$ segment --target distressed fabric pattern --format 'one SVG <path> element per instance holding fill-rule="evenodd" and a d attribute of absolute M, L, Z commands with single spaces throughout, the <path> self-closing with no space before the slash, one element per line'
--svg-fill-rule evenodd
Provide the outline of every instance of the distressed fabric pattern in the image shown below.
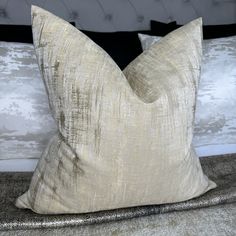
<path fill-rule="evenodd" d="M 235 94 L 236 90 L 236 36 L 207 40 L 203 40 L 203 55 L 201 75 L 198 93 L 195 120 L 194 138 L 193 145 L 203 153 L 209 154 L 236 153 L 236 98 Z M 160 40 L 161 37 L 139 34 L 139 38 L 141 42 L 143 50 L 147 49 L 152 45 Z M 208 149 L 212 151 L 211 153 L 206 153 Z M 215 153 L 212 152 L 215 149 Z"/>
<path fill-rule="evenodd" d="M 0 42 L 0 125 L 0 166 L 1 164 L 1 160 L 26 159 L 39 159 L 49 140 L 56 131 L 56 125 L 49 110 L 48 101 L 43 83 L 41 78 L 36 59 L 33 45 L 21 43 Z"/>
<path fill-rule="evenodd" d="M 199 160 L 191 146 L 192 140 L 196 88 L 198 83 L 201 59 L 201 19 L 196 20 L 170 34 L 150 49 L 139 56 L 122 72 L 110 57 L 99 47 L 87 37 L 65 21 L 38 7 L 32 7 L 32 16 L 33 34 L 37 58 L 49 98 L 50 107 L 58 126 L 58 134 L 51 139 L 39 162 L 34 174 L 28 191 L 17 199 L 16 207 L 29 208 L 38 213 L 46 214 L 69 213 L 81 213 L 142 205 L 159 204 L 183 201 L 198 196 L 217 186 L 203 174 Z M 162 60 L 158 60 L 161 54 Z"/>

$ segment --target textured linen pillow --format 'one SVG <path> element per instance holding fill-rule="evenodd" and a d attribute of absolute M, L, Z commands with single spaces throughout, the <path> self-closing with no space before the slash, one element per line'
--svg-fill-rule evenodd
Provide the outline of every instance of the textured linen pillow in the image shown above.
<path fill-rule="evenodd" d="M 214 155 L 228 153 L 236 153 L 236 98 L 235 94 L 236 88 L 236 36 L 229 37 L 207 40 L 203 40 L 203 56 L 200 82 L 198 90 L 197 103 L 196 107 L 194 136 L 193 143 L 200 156 Z M 139 38 L 142 44 L 143 50 L 147 49 L 156 42 L 158 42 L 162 37 L 151 36 L 142 34 L 138 34 Z"/>
<path fill-rule="evenodd" d="M 51 139 L 36 168 L 28 191 L 17 199 L 16 206 L 22 208 L 29 208 L 36 212 L 45 214 L 68 213 L 81 213 L 142 205 L 167 203 L 183 201 L 198 196 L 217 186 L 203 174 L 200 163 L 191 145 L 196 91 L 200 69 L 201 55 L 201 18 L 194 21 L 163 38 L 160 43 L 142 54 L 137 58 L 122 72 L 107 53 L 82 33 L 63 20 L 40 8 L 32 6 L 32 18 L 34 42 L 38 61 L 49 97 L 50 106 L 58 127 L 58 134 Z"/>

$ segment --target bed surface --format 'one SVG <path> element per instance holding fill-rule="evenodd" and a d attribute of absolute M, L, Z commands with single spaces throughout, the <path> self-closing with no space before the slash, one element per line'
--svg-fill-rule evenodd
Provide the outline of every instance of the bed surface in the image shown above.
<path fill-rule="evenodd" d="M 97 223 L 102 223 L 124 219 L 128 219 L 140 216 L 145 216 L 155 214 L 159 214 L 176 211 L 188 210 L 192 209 L 212 206 L 225 203 L 232 203 L 236 201 L 236 155 L 230 155 L 220 156 L 213 158 L 205 158 L 201 160 L 201 163 L 204 171 L 209 177 L 211 179 L 217 183 L 218 187 L 206 193 L 200 197 L 187 201 L 178 203 L 170 204 L 126 208 L 101 212 L 84 214 L 60 215 L 42 215 L 36 214 L 28 210 L 19 209 L 14 206 L 14 202 L 16 198 L 27 190 L 32 173 L 0 173 L 0 230 L 17 229 L 21 229 L 50 228 L 68 226 L 79 226 Z"/>

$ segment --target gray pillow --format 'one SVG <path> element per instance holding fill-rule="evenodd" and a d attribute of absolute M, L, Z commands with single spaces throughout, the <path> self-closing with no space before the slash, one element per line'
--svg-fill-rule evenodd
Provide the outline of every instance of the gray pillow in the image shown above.
<path fill-rule="evenodd" d="M 195 119 L 195 124 L 193 144 L 201 156 L 229 153 L 236 153 L 236 36 L 223 38 L 213 39 L 203 41 L 203 55 L 200 82 L 198 92 Z M 141 42 L 143 50 L 147 49 L 152 45 L 160 40 L 162 37 L 139 34 L 139 38 Z"/>
<path fill-rule="evenodd" d="M 4 170 L 3 165 L 4 160 L 13 160 L 16 164 L 16 169 L 18 169 L 19 163 L 16 159 L 38 159 L 41 155 L 49 139 L 56 132 L 56 126 L 51 115 L 48 105 L 48 100 L 38 67 L 36 59 L 33 45 L 29 44 L 19 43 L 0 42 L 0 170 Z"/>

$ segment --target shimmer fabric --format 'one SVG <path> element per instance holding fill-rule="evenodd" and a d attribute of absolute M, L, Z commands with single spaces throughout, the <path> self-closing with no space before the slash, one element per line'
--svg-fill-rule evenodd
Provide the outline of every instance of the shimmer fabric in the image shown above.
<path fill-rule="evenodd" d="M 20 159 L 39 159 L 49 140 L 53 136 L 56 131 L 56 126 L 49 109 L 47 96 L 37 63 L 33 45 L 21 43 L 0 42 L 0 169 L 3 170 L 2 165 L 3 160 L 11 160 L 16 162 Z"/>
<path fill-rule="evenodd" d="M 225 152 L 236 153 L 236 98 L 235 94 L 236 88 L 236 36 L 207 40 L 203 40 L 203 54 L 201 76 L 198 91 L 195 119 L 195 124 L 193 144 L 198 150 L 201 155 L 209 155 L 220 154 Z M 141 34 L 138 35 L 142 45 L 143 50 L 147 49 L 156 42 L 160 40 L 161 37 L 152 36 Z M 210 149 L 212 153 L 208 153 Z"/>
<path fill-rule="evenodd" d="M 22 208 L 29 208 L 38 213 L 47 214 L 70 213 L 82 213 L 135 206 L 179 202 L 196 197 L 217 186 L 203 174 L 199 160 L 191 146 L 192 138 L 196 88 L 198 83 L 201 59 L 201 19 L 196 20 L 170 34 L 137 58 L 122 72 L 108 54 L 82 33 L 65 21 L 38 7 L 32 7 L 32 19 L 34 43 L 38 62 L 49 98 L 50 107 L 58 128 L 58 133 L 51 139 L 40 160 L 35 171 L 28 191 L 17 199 L 16 206 Z"/>

